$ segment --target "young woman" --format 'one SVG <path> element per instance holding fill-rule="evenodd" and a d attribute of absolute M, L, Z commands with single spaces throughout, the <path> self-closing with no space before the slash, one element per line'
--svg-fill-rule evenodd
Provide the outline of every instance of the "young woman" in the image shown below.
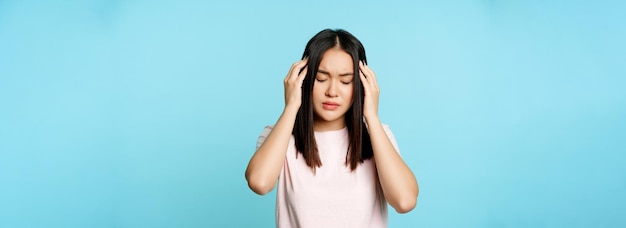
<path fill-rule="evenodd" d="M 301 61 L 294 63 L 284 80 L 285 94 L 285 108 L 275 125 L 266 127 L 259 138 L 256 151 L 249 162 L 245 175 L 249 186 L 255 193 L 263 195 L 270 192 L 278 182 L 276 205 L 276 227 L 387 227 L 387 202 L 399 213 L 409 212 L 415 207 L 419 190 L 416 179 L 399 154 L 397 144 L 389 128 L 381 123 L 378 114 L 379 90 L 374 72 L 368 67 L 364 48 L 360 41 L 344 30 L 326 30 L 317 33 L 307 44 Z"/>

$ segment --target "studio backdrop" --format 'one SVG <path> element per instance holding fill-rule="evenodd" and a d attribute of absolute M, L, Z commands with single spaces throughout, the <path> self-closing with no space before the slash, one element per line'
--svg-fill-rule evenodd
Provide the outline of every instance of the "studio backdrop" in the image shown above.
<path fill-rule="evenodd" d="M 421 190 L 416 208 L 408 214 L 397 214 L 390 206 L 389 227 L 626 227 L 626 14 L 624 1 L 311 1 L 305 2 L 279 1 L 30 1 L 0 0 L 0 227 L 274 227 L 275 192 L 260 197 L 249 190 L 243 174 L 264 126 L 275 124 L 284 106 L 283 79 L 292 63 L 300 59 L 307 41 L 320 30 L 342 28 L 354 34 L 365 46 L 370 66 L 376 73 L 381 89 L 379 115 L 395 134 L 402 156 L 416 175 Z"/>

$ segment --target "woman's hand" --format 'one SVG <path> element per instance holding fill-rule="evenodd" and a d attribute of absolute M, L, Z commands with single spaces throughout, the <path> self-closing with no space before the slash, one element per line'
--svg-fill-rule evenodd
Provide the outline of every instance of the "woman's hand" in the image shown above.
<path fill-rule="evenodd" d="M 308 58 L 303 59 L 303 60 L 296 62 L 292 65 L 290 70 L 284 80 L 285 94 L 285 108 L 293 108 L 297 110 L 301 107 L 302 88 L 302 84 L 308 69 L 307 62 L 308 64 Z"/>
<path fill-rule="evenodd" d="M 380 90 L 379 89 L 374 72 L 366 65 L 361 61 L 359 61 L 360 78 L 362 82 L 364 89 L 365 96 L 364 97 L 364 101 L 363 114 L 366 120 L 367 121 L 378 118 L 378 103 Z"/>

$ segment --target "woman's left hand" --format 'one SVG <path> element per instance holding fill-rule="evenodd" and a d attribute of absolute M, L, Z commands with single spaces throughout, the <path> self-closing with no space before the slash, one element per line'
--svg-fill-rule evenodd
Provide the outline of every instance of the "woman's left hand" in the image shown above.
<path fill-rule="evenodd" d="M 375 73 L 366 65 L 361 61 L 359 61 L 360 78 L 363 86 L 365 95 L 364 100 L 363 114 L 366 120 L 367 121 L 378 118 L 378 105 L 379 95 L 380 91 L 377 83 Z"/>

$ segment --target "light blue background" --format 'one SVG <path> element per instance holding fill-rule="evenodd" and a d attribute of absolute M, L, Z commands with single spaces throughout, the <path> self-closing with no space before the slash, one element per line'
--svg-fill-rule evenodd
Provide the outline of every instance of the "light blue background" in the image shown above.
<path fill-rule="evenodd" d="M 380 116 L 394 131 L 403 156 L 416 175 L 421 189 L 417 207 L 411 213 L 399 215 L 390 210 L 390 227 L 626 227 L 626 207 L 626 4 L 621 1 L 444 1 L 346 2 L 324 1 L 296 2 L 232 1 L 0 1 L 0 227 L 274 227 L 274 193 L 260 197 L 248 190 L 243 174 L 263 126 L 275 123 L 283 107 L 282 79 L 293 62 L 298 60 L 308 39 L 323 28 L 345 28 L 362 40 L 381 87 Z"/>

